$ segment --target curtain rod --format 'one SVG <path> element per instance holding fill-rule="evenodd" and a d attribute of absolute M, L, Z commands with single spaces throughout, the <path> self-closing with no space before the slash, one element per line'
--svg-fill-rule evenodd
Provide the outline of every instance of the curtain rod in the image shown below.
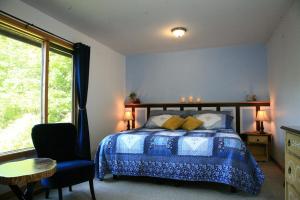
<path fill-rule="evenodd" d="M 12 15 L 8 13 L 1 10 L 0 11 L 0 12 L 7 16 L 19 21 L 27 25 L 28 26 L 30 26 L 40 30 L 44 32 L 60 39 L 73 45 L 74 43 L 66 39 L 61 37 L 46 30 L 34 25 L 34 24 L 28 22 Z"/>

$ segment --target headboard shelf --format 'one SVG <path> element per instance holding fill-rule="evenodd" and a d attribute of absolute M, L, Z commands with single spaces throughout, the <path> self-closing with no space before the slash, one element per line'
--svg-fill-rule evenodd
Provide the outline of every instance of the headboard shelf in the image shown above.
<path fill-rule="evenodd" d="M 133 115 L 134 119 L 132 125 L 133 128 L 135 128 L 135 109 L 138 108 L 146 108 L 147 110 L 147 119 L 149 116 L 151 108 L 163 108 L 161 109 L 166 110 L 169 108 L 173 108 L 175 107 L 181 109 L 179 110 L 184 110 L 184 108 L 194 107 L 198 110 L 200 111 L 204 107 L 215 107 L 217 111 L 220 111 L 222 107 L 235 107 L 236 121 L 236 130 L 239 134 L 240 132 L 240 108 L 243 107 L 255 107 L 256 111 L 256 112 L 260 110 L 260 107 L 269 107 L 271 102 L 267 101 L 254 101 L 250 102 L 211 102 L 189 103 L 154 103 L 132 104 L 125 104 L 125 108 L 131 108 Z M 259 123 L 257 123 L 257 130 L 259 127 Z"/>
<path fill-rule="evenodd" d="M 270 102 L 268 101 L 253 101 L 249 102 L 209 102 L 191 103 L 151 103 L 133 104 L 125 104 L 125 107 L 128 108 L 137 107 L 141 108 L 150 107 L 164 107 L 162 106 L 171 107 L 195 107 L 199 106 L 206 107 L 216 107 L 218 106 L 225 107 L 244 106 L 242 107 L 251 106 L 270 106 Z"/>

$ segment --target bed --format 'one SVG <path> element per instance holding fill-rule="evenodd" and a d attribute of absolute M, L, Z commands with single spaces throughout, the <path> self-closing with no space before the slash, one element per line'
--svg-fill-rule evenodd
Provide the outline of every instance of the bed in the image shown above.
<path fill-rule="evenodd" d="M 231 128 L 198 129 L 189 131 L 181 129 L 175 130 L 170 130 L 154 127 L 149 127 L 145 126 L 141 128 L 125 131 L 109 135 L 100 142 L 95 158 L 96 170 L 96 175 L 98 179 L 103 180 L 106 174 L 111 174 L 120 176 L 141 176 L 162 178 L 185 181 L 190 181 L 213 182 L 226 184 L 238 189 L 254 195 L 259 193 L 264 180 L 264 174 L 251 154 L 248 150 L 238 134 Z"/>

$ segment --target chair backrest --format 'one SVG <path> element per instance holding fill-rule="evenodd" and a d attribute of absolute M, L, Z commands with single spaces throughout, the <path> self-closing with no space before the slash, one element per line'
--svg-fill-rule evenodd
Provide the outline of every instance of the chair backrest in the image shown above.
<path fill-rule="evenodd" d="M 73 124 L 69 123 L 57 123 L 53 124 L 41 124 L 35 125 L 32 129 L 32 140 L 37 153 L 38 157 L 45 157 L 53 159 L 59 162 L 64 161 L 72 160 L 76 159 L 76 137 L 77 135 L 76 128 Z"/>

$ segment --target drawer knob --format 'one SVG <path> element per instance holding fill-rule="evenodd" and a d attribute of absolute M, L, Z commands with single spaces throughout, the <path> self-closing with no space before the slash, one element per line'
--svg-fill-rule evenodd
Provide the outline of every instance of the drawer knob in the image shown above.
<path fill-rule="evenodd" d="M 289 167 L 288 170 L 288 174 L 291 174 L 291 167 Z"/>
<path fill-rule="evenodd" d="M 288 146 L 291 146 L 291 142 L 289 138 L 288 142 Z"/>
<path fill-rule="evenodd" d="M 257 142 L 259 142 L 259 139 L 257 139 Z"/>

